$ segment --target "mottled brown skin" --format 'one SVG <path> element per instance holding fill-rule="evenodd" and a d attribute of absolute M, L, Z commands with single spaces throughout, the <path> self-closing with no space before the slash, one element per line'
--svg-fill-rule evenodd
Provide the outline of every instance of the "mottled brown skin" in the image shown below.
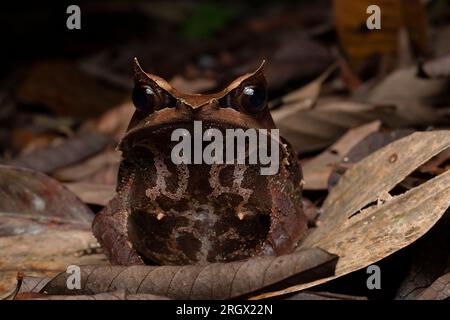
<path fill-rule="evenodd" d="M 255 72 L 238 78 L 222 91 L 214 94 L 196 95 L 180 93 L 159 77 L 145 73 L 135 59 L 135 86 L 151 86 L 153 91 L 163 94 L 166 99 L 163 107 L 158 110 L 144 111 L 137 109 L 131 121 L 127 132 L 118 146 L 123 155 L 118 177 L 117 196 L 96 217 L 93 224 L 94 233 L 108 255 L 112 263 L 126 265 L 149 263 L 176 265 L 232 261 L 258 255 L 277 255 L 291 252 L 304 233 L 307 225 L 301 204 L 302 174 L 293 151 L 286 141 L 280 142 L 280 167 L 277 174 L 265 176 L 260 174 L 259 165 L 210 165 L 202 164 L 174 165 L 170 157 L 172 147 L 177 143 L 169 141 L 172 131 L 177 128 L 185 128 L 192 132 L 194 120 L 202 120 L 203 129 L 216 128 L 222 131 L 227 128 L 242 128 L 271 129 L 276 128 L 266 104 L 259 112 L 249 112 L 242 107 L 240 98 L 244 87 L 250 85 L 266 90 L 266 81 L 261 67 Z"/>

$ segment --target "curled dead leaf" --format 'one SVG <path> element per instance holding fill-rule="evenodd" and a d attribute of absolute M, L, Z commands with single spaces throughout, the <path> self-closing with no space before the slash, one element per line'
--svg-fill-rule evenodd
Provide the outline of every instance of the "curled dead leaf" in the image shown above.
<path fill-rule="evenodd" d="M 300 250 L 292 254 L 275 257 L 257 257 L 242 261 L 226 263 L 216 263 L 203 266 L 148 266 L 144 265 L 128 266 L 81 266 L 81 289 L 68 290 L 66 284 L 68 274 L 64 272 L 59 274 L 45 285 L 39 292 L 51 295 L 90 295 L 114 291 L 123 290 L 129 294 L 150 294 L 177 299 L 226 299 L 244 296 L 250 293 L 275 286 L 282 282 L 304 283 L 320 278 L 332 275 L 338 257 L 319 249 Z"/>

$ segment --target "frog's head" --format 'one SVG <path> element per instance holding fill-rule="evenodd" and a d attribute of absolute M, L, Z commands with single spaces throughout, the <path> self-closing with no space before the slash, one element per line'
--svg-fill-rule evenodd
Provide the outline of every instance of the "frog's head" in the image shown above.
<path fill-rule="evenodd" d="M 179 92 L 162 78 L 144 72 L 135 58 L 134 64 L 135 86 L 133 93 L 133 102 L 136 108 L 127 132 L 118 146 L 123 155 L 119 177 L 119 191 L 128 190 L 126 196 L 128 209 L 131 213 L 128 223 L 129 235 L 134 247 L 145 258 L 162 263 L 171 264 L 225 261 L 240 259 L 263 252 L 270 254 L 290 251 L 299 236 L 289 229 L 275 240 L 273 232 L 279 232 L 274 216 L 285 215 L 293 218 L 293 226 L 301 219 L 301 208 L 289 208 L 290 204 L 277 202 L 299 202 L 301 173 L 289 148 L 276 137 L 266 135 L 269 155 L 275 146 L 278 150 L 276 161 L 280 164 L 275 175 L 261 175 L 261 164 L 206 163 L 202 156 L 206 146 L 220 133 L 225 140 L 227 129 L 276 129 L 267 105 L 267 89 L 262 64 L 255 72 L 246 74 L 238 78 L 220 92 L 209 94 L 188 94 Z M 182 151 L 181 156 L 190 156 L 191 162 L 187 163 L 174 159 L 174 148 L 180 145 L 180 141 L 188 142 L 189 148 Z M 285 197 L 275 189 L 283 187 L 284 179 L 290 180 L 291 185 L 286 186 L 299 194 Z M 247 160 L 252 149 L 257 153 L 259 146 L 251 146 L 248 139 L 245 143 Z M 227 142 L 223 142 L 222 154 L 225 161 Z M 200 135 L 196 134 L 201 123 Z"/>

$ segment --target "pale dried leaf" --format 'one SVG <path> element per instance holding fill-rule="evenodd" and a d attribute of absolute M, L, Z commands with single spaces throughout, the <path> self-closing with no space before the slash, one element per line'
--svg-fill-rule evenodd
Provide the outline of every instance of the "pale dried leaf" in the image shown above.
<path fill-rule="evenodd" d="M 294 108 L 297 110 L 304 110 L 312 108 L 316 103 L 320 93 L 323 82 L 330 76 L 332 72 L 336 69 L 337 65 L 334 64 L 327 69 L 327 70 L 314 80 L 308 84 L 296 90 L 294 90 L 285 95 L 280 98 L 270 102 L 269 104 L 269 108 L 273 108 L 278 106 L 281 104 L 283 108 Z"/>
<path fill-rule="evenodd" d="M 437 123 L 442 120 L 434 110 L 430 107 L 431 99 L 438 97 L 447 90 L 447 79 L 422 79 L 417 76 L 417 70 L 414 66 L 413 68 L 401 69 L 394 72 L 387 77 L 378 85 L 372 89 L 368 97 L 367 102 L 375 104 L 389 104 L 397 106 L 396 117 L 385 119 L 385 123 L 393 127 L 401 125 L 404 126 L 417 124 L 421 125 Z"/>
<path fill-rule="evenodd" d="M 325 202 L 323 215 L 318 228 L 314 229 L 299 246 L 300 249 L 319 247 L 340 257 L 335 276 L 301 285 L 297 285 L 280 291 L 261 295 L 256 298 L 262 298 L 284 294 L 305 289 L 341 276 L 365 267 L 378 261 L 407 246 L 425 234 L 441 217 L 450 205 L 450 170 L 403 194 L 371 206 L 363 210 L 364 206 L 379 198 L 382 194 L 387 192 L 416 168 L 433 156 L 446 148 L 450 145 L 450 136 L 449 131 L 417 133 L 397 141 L 379 150 L 348 170 Z M 393 162 L 392 154 L 397 154 Z"/>
<path fill-rule="evenodd" d="M 115 193 L 115 185 L 102 184 L 85 182 L 74 182 L 72 183 L 65 183 L 64 185 L 84 202 L 90 204 L 105 206 L 114 197 Z"/>
<path fill-rule="evenodd" d="M 109 263 L 105 255 L 100 253 L 88 254 L 90 250 L 98 245 L 96 240 L 90 230 L 60 230 L 54 227 L 47 230 L 36 235 L 30 234 L 0 238 L 0 251 L 2 255 L 0 262 L 0 298 L 10 291 L 15 287 L 16 281 L 16 276 L 18 271 L 24 272 L 27 276 L 46 277 L 54 276 L 60 272 L 65 271 L 68 265 L 80 265 L 87 264 L 108 265 Z"/>
<path fill-rule="evenodd" d="M 89 158 L 82 162 L 69 166 L 62 168 L 53 173 L 52 176 L 61 181 L 79 181 L 87 178 L 95 174 L 103 169 L 108 166 L 118 166 L 121 159 L 120 151 L 115 150 L 107 150 Z"/>
<path fill-rule="evenodd" d="M 338 184 L 332 191 L 327 198 L 323 206 L 323 215 L 320 217 L 324 224 L 328 221 L 327 225 L 333 226 L 341 223 L 368 204 L 377 200 L 379 196 L 390 191 L 399 183 L 421 165 L 434 156 L 450 146 L 450 131 L 436 131 L 432 132 L 418 132 L 396 141 L 379 150 L 358 163 L 341 178 Z"/>
<path fill-rule="evenodd" d="M 394 107 L 386 105 L 375 105 L 332 99 L 320 99 L 314 109 L 306 110 L 297 110 L 295 106 L 272 111 L 273 118 L 283 137 L 291 143 L 296 151 L 301 153 L 319 150 L 329 145 L 345 133 L 348 129 L 359 126 L 378 119 L 384 120 L 392 117 L 395 111 Z"/>
<path fill-rule="evenodd" d="M 77 163 L 94 155 L 104 149 L 111 141 L 110 137 L 100 133 L 94 132 L 80 132 L 74 136 L 66 139 L 57 144 L 38 149 L 25 155 L 18 157 L 6 162 L 7 165 L 29 168 L 44 173 L 50 173 L 58 169 Z"/>
<path fill-rule="evenodd" d="M 370 134 L 379 130 L 381 124 L 380 121 L 375 121 L 370 123 L 351 129 L 345 134 L 335 143 L 321 154 L 308 161 L 303 167 L 304 180 L 305 180 L 304 190 L 326 190 L 328 185 L 328 179 L 333 170 L 333 165 L 339 164 L 343 159 L 344 156 L 357 144 Z"/>
<path fill-rule="evenodd" d="M 3 296 L 14 288 L 17 272 L 21 271 L 33 276 L 51 276 L 63 270 L 70 264 L 96 263 L 101 264 L 107 263 L 106 257 L 102 254 L 83 254 L 83 252 L 97 246 L 97 242 L 93 236 L 90 227 L 94 215 L 91 210 L 74 195 L 55 180 L 41 173 L 26 169 L 4 166 L 0 166 L 0 250 L 1 254 L 0 265 L 0 296 Z"/>

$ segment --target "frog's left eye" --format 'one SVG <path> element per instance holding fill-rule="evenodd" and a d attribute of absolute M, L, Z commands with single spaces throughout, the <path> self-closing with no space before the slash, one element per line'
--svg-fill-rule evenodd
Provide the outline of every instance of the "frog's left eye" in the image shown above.
<path fill-rule="evenodd" d="M 245 86 L 238 97 L 239 103 L 247 112 L 253 113 L 257 113 L 261 111 L 265 108 L 267 101 L 267 93 L 265 88 L 258 86 L 249 85 Z"/>
<path fill-rule="evenodd" d="M 149 86 L 146 85 L 142 86 L 138 86 L 134 88 L 132 96 L 132 100 L 135 107 L 139 110 L 149 112 L 153 112 L 155 109 L 158 102 L 158 97 L 154 90 Z"/>

